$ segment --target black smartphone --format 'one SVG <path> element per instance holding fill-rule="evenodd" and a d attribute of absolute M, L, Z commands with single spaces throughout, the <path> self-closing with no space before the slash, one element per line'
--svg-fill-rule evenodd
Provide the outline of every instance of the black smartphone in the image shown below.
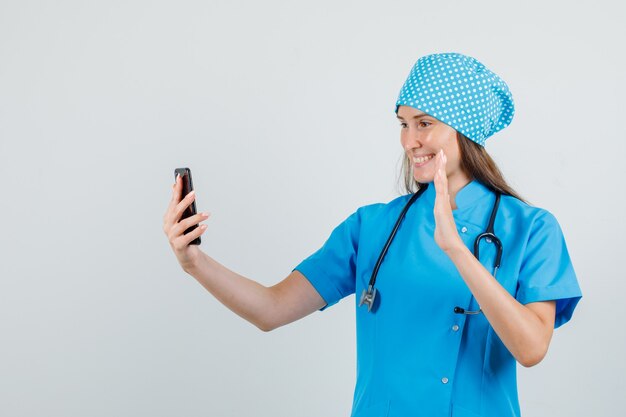
<path fill-rule="evenodd" d="M 181 200 L 188 194 L 193 190 L 193 186 L 190 168 L 175 168 L 175 177 L 180 174 L 182 181 L 182 185 Z M 181 220 L 192 216 L 197 213 L 196 208 L 195 200 L 186 208 L 181 217 Z M 202 242 L 199 236 L 191 242 L 188 244 L 198 245 Z M 185 230 L 184 234 L 187 234 L 199 226 L 196 224 Z"/>

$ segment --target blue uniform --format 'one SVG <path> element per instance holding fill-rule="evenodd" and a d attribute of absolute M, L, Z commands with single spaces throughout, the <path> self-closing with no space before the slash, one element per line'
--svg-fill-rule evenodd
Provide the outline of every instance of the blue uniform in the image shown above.
<path fill-rule="evenodd" d="M 380 203 L 361 207 L 336 227 L 322 247 L 295 267 L 308 279 L 327 303 L 323 310 L 355 292 L 357 336 L 357 377 L 351 417 L 401 417 L 414 416 L 437 417 L 503 417 L 520 415 L 516 377 L 516 361 L 491 327 L 483 314 L 469 316 L 453 312 L 455 305 L 475 311 L 479 308 L 469 289 L 449 257 L 439 248 L 434 239 L 435 222 L 434 215 L 435 187 L 432 183 L 409 209 L 380 268 L 376 283 L 380 305 L 375 313 L 368 313 L 366 306 L 358 307 L 359 295 L 367 286 L 377 259 L 400 213 L 411 195 L 400 196 L 386 204 Z M 513 197 L 502 195 L 495 223 L 495 234 L 502 240 L 503 254 L 497 278 L 501 285 L 522 304 L 539 301 L 557 300 L 555 328 L 567 322 L 582 296 L 561 229 L 554 216 L 546 210 L 528 205 Z M 456 196 L 457 209 L 452 211 L 459 233 L 467 247 L 473 250 L 474 239 L 486 228 L 496 195 L 475 179 L 461 189 Z M 491 274 L 495 258 L 495 246 L 482 239 L 480 246 L 480 261 Z"/>

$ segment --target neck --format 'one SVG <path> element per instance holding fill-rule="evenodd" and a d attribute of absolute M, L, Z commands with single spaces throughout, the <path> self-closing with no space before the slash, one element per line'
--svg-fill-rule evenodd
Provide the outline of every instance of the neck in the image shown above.
<path fill-rule="evenodd" d="M 459 173 L 459 174 L 448 177 L 448 192 L 450 196 L 450 202 L 452 210 L 456 210 L 457 208 L 456 201 L 455 201 L 458 191 L 468 184 L 472 179 L 463 173 Z"/>

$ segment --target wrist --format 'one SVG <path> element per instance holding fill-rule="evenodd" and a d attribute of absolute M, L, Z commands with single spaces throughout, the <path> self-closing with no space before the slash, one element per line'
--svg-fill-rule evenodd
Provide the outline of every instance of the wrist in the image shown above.
<path fill-rule="evenodd" d="M 199 250 L 193 251 L 196 253 L 191 254 L 186 258 L 184 262 L 181 262 L 181 266 L 184 271 L 189 274 L 193 275 L 194 272 L 197 271 L 200 265 L 203 252 Z"/>
<path fill-rule="evenodd" d="M 448 249 L 445 252 L 454 262 L 456 258 L 457 259 L 465 257 L 469 255 L 473 256 L 469 250 L 461 240 L 460 239 L 458 243 L 457 244 L 453 245 Z"/>

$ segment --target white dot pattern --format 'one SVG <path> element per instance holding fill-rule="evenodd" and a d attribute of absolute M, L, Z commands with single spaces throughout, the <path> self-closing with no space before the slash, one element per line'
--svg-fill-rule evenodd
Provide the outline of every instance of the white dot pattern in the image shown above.
<path fill-rule="evenodd" d="M 396 113 L 400 104 L 416 108 L 447 124 L 482 146 L 487 138 L 508 126 L 512 121 L 514 113 L 514 104 L 512 95 L 506 83 L 498 76 L 474 58 L 458 53 L 449 52 L 428 55 L 418 59 L 411 71 L 399 94 L 396 104 Z"/>

